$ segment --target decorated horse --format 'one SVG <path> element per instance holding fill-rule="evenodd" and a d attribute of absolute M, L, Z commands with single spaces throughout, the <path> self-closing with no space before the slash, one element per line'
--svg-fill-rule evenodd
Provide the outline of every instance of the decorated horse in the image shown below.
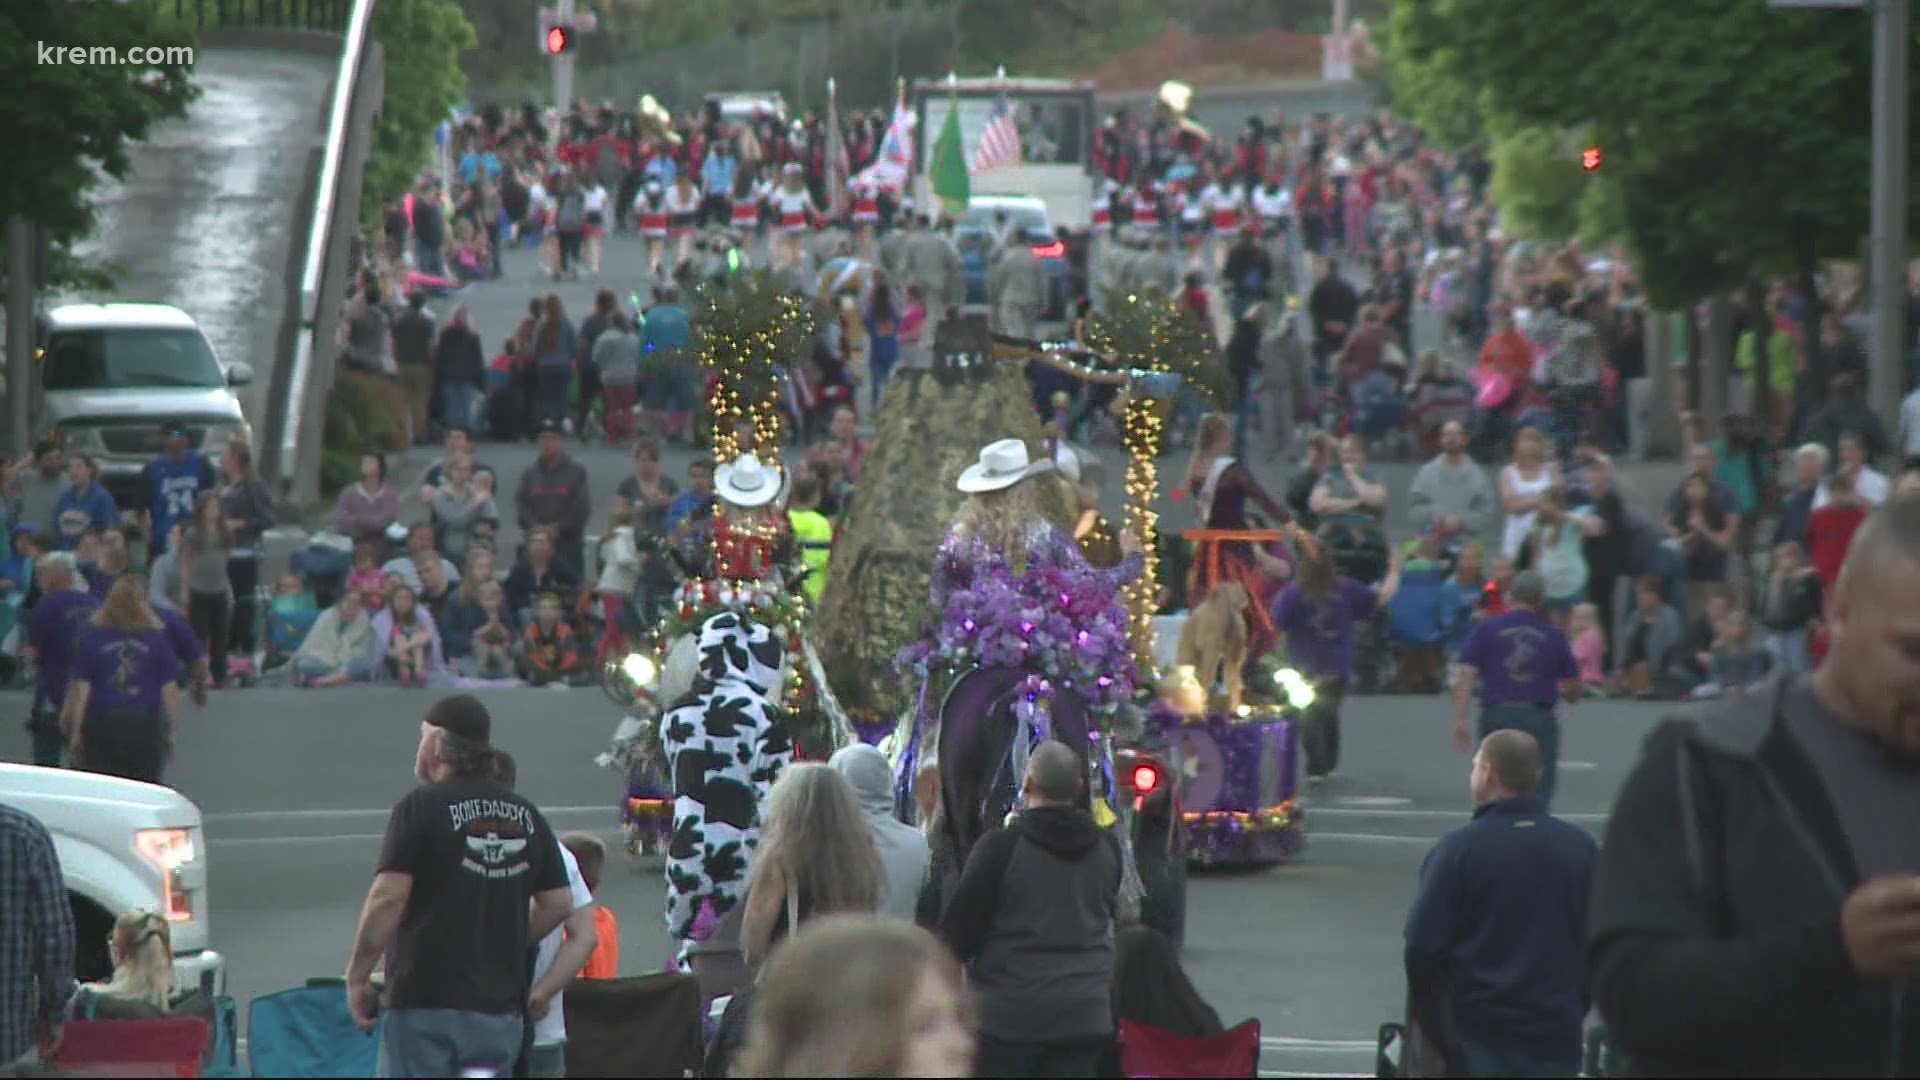
<path fill-rule="evenodd" d="M 936 873 L 949 885 L 975 843 L 1017 809 L 1028 754 L 1041 740 L 1061 740 L 1086 762 L 1088 782 L 1081 798 L 1103 824 L 1113 824 L 1112 715 L 1133 694 L 1135 673 L 1126 612 L 1118 599 L 1121 586 L 1140 572 L 1143 557 L 1131 549 L 1119 566 L 1105 571 L 1089 565 L 1074 539 L 1051 524 L 1039 509 L 1029 479 L 1054 469 L 1053 460 L 1029 461 L 1025 443 L 1010 438 L 989 445 L 960 477 L 959 488 L 969 496 L 932 569 L 930 627 L 901 653 L 898 661 L 921 679 L 920 701 L 893 736 L 898 800 L 903 818 L 913 819 L 916 788 L 937 777 L 938 805 L 932 810 Z M 1138 900 L 1138 880 L 1128 859 L 1129 892 Z"/>

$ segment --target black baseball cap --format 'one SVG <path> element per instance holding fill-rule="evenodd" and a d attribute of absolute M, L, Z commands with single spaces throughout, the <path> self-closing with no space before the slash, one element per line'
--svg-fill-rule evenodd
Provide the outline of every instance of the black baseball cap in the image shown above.
<path fill-rule="evenodd" d="M 479 746 L 490 746 L 491 722 L 490 714 L 482 703 L 470 694 L 459 694 L 440 699 L 429 708 L 424 719 L 428 725 L 438 727 L 460 738 Z"/>
<path fill-rule="evenodd" d="M 166 437 L 190 438 L 190 434 L 185 424 L 175 421 L 169 421 L 162 424 L 161 429 L 162 435 Z"/>
<path fill-rule="evenodd" d="M 541 423 L 540 430 L 542 434 L 549 433 L 565 435 L 565 423 L 561 418 L 547 417 Z"/>

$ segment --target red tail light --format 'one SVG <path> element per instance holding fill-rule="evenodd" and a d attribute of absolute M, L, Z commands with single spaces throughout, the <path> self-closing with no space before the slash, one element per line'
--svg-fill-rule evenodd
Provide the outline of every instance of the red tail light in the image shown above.
<path fill-rule="evenodd" d="M 1043 259 L 1060 258 L 1064 257 L 1065 250 L 1063 241 L 1056 240 L 1047 244 L 1036 245 L 1032 246 L 1032 252 L 1036 258 Z"/>
<path fill-rule="evenodd" d="M 1155 766 L 1147 764 L 1137 764 L 1133 770 L 1132 775 L 1132 783 L 1135 790 L 1139 795 L 1148 795 L 1156 791 L 1161 781 L 1160 770 Z"/>

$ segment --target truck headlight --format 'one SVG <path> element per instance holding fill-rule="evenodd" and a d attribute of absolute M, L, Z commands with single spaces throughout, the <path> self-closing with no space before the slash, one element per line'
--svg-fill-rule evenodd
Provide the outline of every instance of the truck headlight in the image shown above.
<path fill-rule="evenodd" d="M 163 902 L 162 914 L 171 922 L 190 922 L 195 916 L 193 897 L 199 886 L 199 868 L 197 863 L 194 830 L 186 828 L 143 829 L 135 833 L 134 846 L 137 853 L 160 873 Z"/>
<path fill-rule="evenodd" d="M 203 454 L 213 454 L 223 451 L 227 445 L 235 441 L 250 442 L 250 429 L 244 420 L 236 423 L 219 423 L 208 426 L 200 448 Z"/>
<path fill-rule="evenodd" d="M 98 456 L 106 454 L 106 447 L 100 429 L 89 425 L 62 426 L 59 430 L 66 452 L 70 454 L 86 454 L 90 456 Z"/>

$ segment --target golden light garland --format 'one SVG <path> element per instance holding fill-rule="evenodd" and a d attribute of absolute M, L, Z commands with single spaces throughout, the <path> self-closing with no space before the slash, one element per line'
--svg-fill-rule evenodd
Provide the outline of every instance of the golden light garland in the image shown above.
<path fill-rule="evenodd" d="M 781 291 L 771 278 L 759 273 L 702 286 L 701 317 L 695 322 L 702 368 L 709 373 L 708 400 L 715 460 L 723 464 L 736 459 L 741 451 L 737 431 L 743 421 L 751 425 L 756 453 L 769 465 L 779 466 L 785 420 L 780 398 L 783 386 L 780 371 L 802 358 L 813 331 L 810 312 L 801 299 Z"/>
<path fill-rule="evenodd" d="M 1109 301 L 1106 314 L 1096 321 L 1093 334 L 1100 350 L 1128 373 L 1129 379 L 1143 375 L 1178 373 L 1186 384 L 1205 397 L 1215 397 L 1216 388 L 1209 376 L 1214 350 L 1207 334 L 1176 300 L 1150 295 L 1131 294 Z M 1125 588 L 1136 660 L 1149 676 L 1155 669 L 1153 619 L 1159 595 L 1158 516 L 1153 507 L 1158 494 L 1157 460 L 1163 448 L 1167 415 L 1173 402 L 1128 393 L 1123 419 L 1123 442 L 1128 454 L 1125 483 L 1128 527 L 1139 542 L 1144 560 L 1143 572 Z"/>

